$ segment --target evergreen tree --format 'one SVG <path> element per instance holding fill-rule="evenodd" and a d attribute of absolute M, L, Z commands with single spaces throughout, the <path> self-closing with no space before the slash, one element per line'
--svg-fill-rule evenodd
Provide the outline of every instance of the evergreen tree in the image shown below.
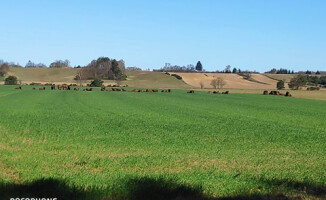
<path fill-rule="evenodd" d="M 277 83 L 277 89 L 279 89 L 280 90 L 285 88 L 284 85 L 284 81 L 283 80 L 279 80 Z"/>
<path fill-rule="evenodd" d="M 202 71 L 203 69 L 202 65 L 200 61 L 198 61 L 196 65 L 196 70 L 198 71 Z"/>
<path fill-rule="evenodd" d="M 100 78 L 96 78 L 91 82 L 90 86 L 93 87 L 101 87 L 103 83 L 103 82 Z"/>
<path fill-rule="evenodd" d="M 17 77 L 13 76 L 10 76 L 6 78 L 5 81 L 5 85 L 17 85 Z"/>

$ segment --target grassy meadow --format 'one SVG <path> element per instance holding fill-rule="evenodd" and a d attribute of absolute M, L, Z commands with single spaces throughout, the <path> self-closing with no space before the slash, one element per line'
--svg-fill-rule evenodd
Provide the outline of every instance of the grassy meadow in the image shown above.
<path fill-rule="evenodd" d="M 61 199 L 234 199 L 289 199 L 293 198 L 320 199 L 326 198 L 326 101 L 312 100 L 253 94 L 240 94 L 216 95 L 197 91 L 193 94 L 187 94 L 185 90 L 174 90 L 170 93 L 101 92 L 97 89 L 92 92 L 33 90 L 31 86 L 24 86 L 21 91 L 13 90 L 14 86 L 0 86 L 0 198 L 7 199 L 11 197 L 57 197 Z"/>

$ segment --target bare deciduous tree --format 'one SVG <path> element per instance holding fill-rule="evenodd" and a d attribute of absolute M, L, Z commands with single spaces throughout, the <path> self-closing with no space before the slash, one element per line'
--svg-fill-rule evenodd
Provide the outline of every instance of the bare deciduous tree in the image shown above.
<path fill-rule="evenodd" d="M 226 83 L 222 77 L 219 77 L 217 78 L 218 86 L 219 89 L 224 87 L 226 84 Z"/>
<path fill-rule="evenodd" d="M 222 77 L 217 77 L 219 78 L 216 78 L 211 81 L 211 85 L 216 89 L 218 88 L 219 89 L 223 88 L 226 84 L 226 83 Z"/>
<path fill-rule="evenodd" d="M 8 63 L 2 63 L 0 67 L 0 76 L 4 76 L 8 73 L 9 69 L 9 67 Z"/>
<path fill-rule="evenodd" d="M 77 72 L 75 79 L 77 81 L 79 81 L 81 87 L 82 85 L 83 71 L 82 69 L 79 69 Z"/>
<path fill-rule="evenodd" d="M 213 79 L 210 84 L 212 87 L 213 85 L 213 88 L 217 89 L 218 83 L 217 79 Z"/>
<path fill-rule="evenodd" d="M 203 81 L 200 81 L 199 85 L 200 83 L 200 88 L 203 89 L 204 88 L 204 84 Z"/>

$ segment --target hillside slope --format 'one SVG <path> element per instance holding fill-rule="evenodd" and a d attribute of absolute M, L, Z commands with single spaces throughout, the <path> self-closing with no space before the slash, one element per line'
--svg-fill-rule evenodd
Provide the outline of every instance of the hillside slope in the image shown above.
<path fill-rule="evenodd" d="M 287 83 L 288 81 L 289 83 L 291 79 L 297 75 L 295 74 L 263 74 L 267 77 L 275 80 L 282 80 L 286 82 Z"/>
<path fill-rule="evenodd" d="M 39 82 L 60 82 L 75 83 L 74 78 L 76 74 L 78 69 L 72 68 L 10 68 L 8 75 L 13 75 L 17 77 L 18 79 L 24 83 Z"/>
<path fill-rule="evenodd" d="M 78 69 L 72 68 L 10 68 L 8 75 L 13 75 L 17 77 L 20 82 L 21 80 L 23 84 L 29 84 L 33 82 L 42 83 L 77 83 L 74 79 Z M 160 72 L 140 71 L 126 71 L 127 79 L 126 81 L 122 81 L 121 84 L 127 85 L 131 87 L 152 88 L 190 88 L 190 86 L 185 83 L 181 80 L 179 80 L 172 76 L 170 76 Z M 116 82 L 114 81 L 104 80 L 105 84 Z M 91 81 L 81 81 L 85 85 Z"/>
<path fill-rule="evenodd" d="M 175 73 L 182 77 L 185 82 L 190 85 L 194 87 L 199 88 L 201 83 L 203 84 L 204 88 L 213 88 L 210 84 L 212 80 L 218 77 L 219 77 L 223 78 L 226 83 L 227 84 L 223 87 L 225 88 L 234 89 L 276 89 L 276 83 L 277 81 L 260 74 L 254 74 L 253 73 L 252 78 L 258 82 L 245 80 L 244 78 L 236 74 L 214 73 Z"/>
<path fill-rule="evenodd" d="M 175 77 L 160 72 L 140 71 L 126 71 L 127 79 L 127 80 L 122 82 L 125 84 L 131 87 L 154 88 L 177 88 L 184 89 L 192 87 L 188 85 L 187 85 L 184 81 L 176 79 Z"/>

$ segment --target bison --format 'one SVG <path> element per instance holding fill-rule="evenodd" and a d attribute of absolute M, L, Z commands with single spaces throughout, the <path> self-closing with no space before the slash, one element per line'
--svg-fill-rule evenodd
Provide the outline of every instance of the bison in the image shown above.
<path fill-rule="evenodd" d="M 40 87 L 39 90 L 45 90 L 47 88 L 43 87 Z"/>
<path fill-rule="evenodd" d="M 55 90 L 55 84 L 52 84 L 51 86 L 51 90 Z"/>
<path fill-rule="evenodd" d="M 168 93 L 172 91 L 169 89 L 165 89 L 167 90 L 161 90 L 161 92 L 163 92 Z"/>
<path fill-rule="evenodd" d="M 289 97 L 293 97 L 292 96 L 290 93 L 290 92 L 287 91 L 285 95 L 285 96 Z"/>
<path fill-rule="evenodd" d="M 269 95 L 278 95 L 280 93 L 277 91 L 270 91 Z"/>
<path fill-rule="evenodd" d="M 222 92 L 222 94 L 229 94 L 229 91 L 224 91 L 226 92 Z"/>
<path fill-rule="evenodd" d="M 194 90 L 190 90 L 186 93 L 191 93 L 192 95 L 195 91 Z"/>
<path fill-rule="evenodd" d="M 19 86 L 14 89 L 18 90 L 21 90 L 22 89 L 21 86 Z"/>
<path fill-rule="evenodd" d="M 70 85 L 64 84 L 59 84 L 58 86 L 58 90 L 70 90 Z"/>
<path fill-rule="evenodd" d="M 263 95 L 268 95 L 268 91 L 266 89 L 263 93 Z"/>
<path fill-rule="evenodd" d="M 79 88 L 74 88 L 74 91 L 79 91 Z"/>
<path fill-rule="evenodd" d="M 213 91 L 213 94 L 219 94 L 221 92 L 217 91 Z"/>
<path fill-rule="evenodd" d="M 86 88 L 85 91 L 92 91 L 93 88 Z"/>

